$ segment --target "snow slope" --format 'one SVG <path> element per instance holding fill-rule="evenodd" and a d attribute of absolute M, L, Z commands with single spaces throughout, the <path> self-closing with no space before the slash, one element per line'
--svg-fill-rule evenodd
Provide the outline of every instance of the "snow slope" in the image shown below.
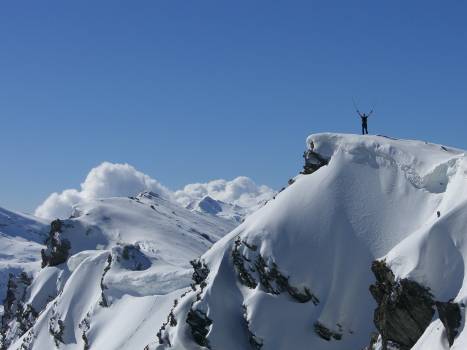
<path fill-rule="evenodd" d="M 70 256 L 66 262 L 56 266 L 47 266 L 40 271 L 27 289 L 24 304 L 33 308 L 38 314 L 31 327 L 21 338 L 12 337 L 10 348 L 51 349 L 58 347 L 65 349 L 82 349 L 88 347 L 92 349 L 142 349 L 155 335 L 158 326 L 163 322 L 175 298 L 190 286 L 192 274 L 190 260 L 197 258 L 213 244 L 236 226 L 235 222 L 204 213 L 190 211 L 171 201 L 151 192 L 146 192 L 134 197 L 120 197 L 91 200 L 75 207 L 72 218 L 62 221 L 61 239 L 71 242 Z M 19 328 L 13 323 L 9 326 Z"/>
<path fill-rule="evenodd" d="M 373 314 L 376 305 L 367 288 L 376 280 L 369 268 L 375 259 L 384 259 L 398 278 L 409 278 L 429 288 L 437 300 L 446 301 L 452 298 L 459 303 L 467 303 L 467 287 L 464 282 L 467 253 L 467 158 L 464 151 L 419 141 L 398 140 L 382 136 L 365 136 L 334 134 L 316 134 L 309 137 L 306 144 L 330 162 L 311 175 L 298 175 L 293 183 L 265 206 L 247 218 L 244 223 L 214 245 L 201 259 L 211 271 L 205 281 L 198 283 L 196 290 L 179 299 L 173 313 L 176 322 L 164 329 L 161 341 L 153 340 L 150 349 L 198 349 L 197 343 L 213 349 L 231 350 L 248 349 L 278 350 L 287 349 L 309 349 L 328 350 L 361 349 L 369 344 L 370 334 L 374 331 Z M 449 349 L 444 329 L 436 314 L 430 325 L 413 349 Z M 467 332 L 462 328 L 451 349 L 467 349 Z M 328 341 L 317 335 L 327 331 L 330 336 Z"/>
<path fill-rule="evenodd" d="M 46 236 L 47 228 L 45 221 L 28 215 L 12 212 L 0 207 L 0 295 L 2 298 L 5 296 L 8 279 L 10 273 L 17 274 L 23 271 L 31 274 L 40 269 L 40 251 L 43 247 L 43 242 Z"/>
<path fill-rule="evenodd" d="M 264 205 L 264 203 L 259 203 L 250 208 L 241 207 L 237 205 L 228 203 L 218 200 L 216 200 L 209 196 L 206 196 L 201 199 L 191 202 L 186 208 L 190 210 L 213 215 L 233 221 L 239 223 L 243 221 L 250 213 L 255 211 L 260 206 Z"/>

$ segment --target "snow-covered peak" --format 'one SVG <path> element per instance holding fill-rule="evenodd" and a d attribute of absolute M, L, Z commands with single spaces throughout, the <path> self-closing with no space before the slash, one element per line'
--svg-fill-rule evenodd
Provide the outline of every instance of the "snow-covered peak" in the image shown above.
<path fill-rule="evenodd" d="M 209 213 L 215 215 L 222 211 L 221 201 L 217 201 L 213 199 L 209 196 L 206 196 L 200 200 L 197 204 L 197 208 L 207 213 Z"/>
<path fill-rule="evenodd" d="M 393 162 L 399 166 L 410 166 L 417 169 L 418 172 L 425 173 L 442 163 L 454 157 L 463 155 L 466 151 L 418 140 L 411 140 L 397 139 L 380 135 L 361 135 L 330 133 L 321 133 L 308 136 L 306 143 L 307 149 L 312 149 L 323 157 L 330 158 L 338 152 L 342 152 L 353 156 L 355 161 L 359 162 L 371 161 L 374 159 L 381 161 L 387 160 Z"/>
<path fill-rule="evenodd" d="M 162 333 L 162 343 L 153 348 L 166 349 L 169 342 L 176 348 L 195 348 L 196 344 L 225 349 L 261 348 L 269 350 L 313 348 L 323 350 L 360 349 L 369 344 L 370 334 L 376 330 L 373 320 L 376 303 L 368 291 L 376 279 L 370 269 L 374 260 L 385 259 L 397 279 L 408 278 L 432 291 L 434 300 L 442 302 L 453 299 L 461 305 L 467 301 L 464 273 L 467 250 L 464 227 L 467 220 L 467 163 L 464 151 L 419 141 L 397 140 L 382 136 L 364 136 L 327 133 L 312 135 L 307 139 L 308 148 L 327 161 L 309 175 L 298 175 L 290 185 L 265 206 L 248 217 L 243 224 L 214 245 L 201 259 L 210 273 L 193 293 L 181 299 L 173 314 L 179 324 Z M 413 349 L 449 349 L 440 319 L 435 317 L 425 335 Z M 462 332 L 451 349 L 466 349 L 467 332 Z"/>
<path fill-rule="evenodd" d="M 196 201 L 191 202 L 187 207 L 188 210 L 204 213 L 211 215 L 217 216 L 234 222 L 239 223 L 247 216 L 252 208 L 246 209 L 234 204 L 226 203 L 220 200 L 216 200 L 209 196 L 206 196 L 201 199 Z"/>
<path fill-rule="evenodd" d="M 325 133 L 308 136 L 304 171 L 289 181 L 289 186 L 263 205 L 272 193 L 246 178 L 190 185 L 169 198 L 149 189 L 130 197 L 89 198 L 76 204 L 72 218 L 52 224 L 44 257 L 46 265 L 33 280 L 20 276 L 11 295 L 24 295 L 19 304 L 9 303 L 6 332 L 14 350 L 19 347 L 35 349 L 50 348 L 130 349 L 146 347 L 150 349 L 251 349 L 274 350 L 311 348 L 321 350 L 361 349 L 370 344 L 369 350 L 403 349 L 422 350 L 464 350 L 467 346 L 465 325 L 467 243 L 465 229 L 467 218 L 467 158 L 464 151 L 421 141 L 399 140 L 383 136 L 366 136 Z M 233 215 L 248 215 L 238 227 Z M 63 246 L 68 256 L 52 259 L 60 250 Z M 30 329 L 18 340 L 21 329 Z M 370 337 L 377 330 L 379 337 Z"/>
<path fill-rule="evenodd" d="M 6 294 L 7 285 L 10 274 L 19 274 L 22 272 L 32 273 L 36 271 L 40 268 L 40 252 L 47 234 L 47 225 L 46 221 L 29 215 L 15 212 L 0 208 L 0 298 L 4 298 Z"/>
<path fill-rule="evenodd" d="M 42 269 L 31 276 L 19 276 L 9 284 L 9 298 L 7 310 L 0 336 L 0 345 L 7 347 L 9 343 L 14 350 L 20 346 L 35 349 L 48 349 L 57 346 L 68 348 L 86 348 L 87 344 L 96 349 L 127 349 L 142 348 L 149 340 L 148 334 L 154 334 L 154 328 L 162 323 L 175 297 L 190 286 L 192 273 L 190 262 L 206 251 L 211 245 L 233 229 L 238 224 L 229 219 L 206 213 L 189 210 L 159 193 L 145 191 L 135 196 L 91 199 L 75 204 L 71 218 L 52 222 L 48 231 L 47 248 L 40 252 L 41 245 L 34 253 L 37 270 L 41 265 L 39 260 L 42 254 Z M 145 325 L 135 330 L 133 324 Z M 122 330 L 117 334 L 112 330 L 117 328 Z"/>

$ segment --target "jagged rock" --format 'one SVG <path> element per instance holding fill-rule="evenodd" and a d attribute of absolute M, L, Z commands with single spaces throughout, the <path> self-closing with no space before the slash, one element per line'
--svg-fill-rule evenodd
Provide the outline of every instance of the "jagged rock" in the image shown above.
<path fill-rule="evenodd" d="M 240 251 L 240 247 L 242 243 L 239 237 L 234 243 L 234 247 L 232 251 L 233 264 L 240 282 L 244 285 L 252 289 L 256 288 L 257 284 L 256 280 L 253 277 L 247 270 L 244 265 L 244 257 Z"/>
<path fill-rule="evenodd" d="M 279 270 L 278 266 L 273 262 L 270 267 L 264 258 L 258 253 L 252 267 L 251 264 L 251 259 L 249 259 L 240 252 L 240 247 L 243 245 L 251 251 L 256 252 L 257 246 L 248 244 L 237 237 L 232 251 L 233 263 L 239 279 L 241 283 L 254 290 L 259 283 L 262 290 L 271 294 L 280 294 L 286 291 L 296 302 L 305 303 L 311 301 L 316 305 L 319 303 L 319 299 L 311 293 L 310 289 L 305 287 L 302 293 L 297 287 L 290 286 L 289 277 L 285 277 Z M 258 283 L 253 274 L 257 274 L 259 282 Z M 249 266 L 248 270 L 245 265 Z"/>
<path fill-rule="evenodd" d="M 38 314 L 31 305 L 25 303 L 26 292 L 32 281 L 32 278 L 28 276 L 24 271 L 17 276 L 10 274 L 7 286 L 7 293 L 4 302 L 4 312 L 1 319 L 0 340 L 0 349 L 7 349 L 11 342 L 20 337 L 30 329 L 37 318 Z"/>
<path fill-rule="evenodd" d="M 305 163 L 302 171 L 301 174 L 305 174 L 305 175 L 314 173 L 317 170 L 323 166 L 328 165 L 329 161 L 317 153 L 313 151 L 314 146 L 315 145 L 311 144 L 309 149 L 308 150 L 304 152 L 303 157 L 305 161 Z"/>
<path fill-rule="evenodd" d="M 99 303 L 99 305 L 103 307 L 107 307 L 111 305 L 110 304 L 104 292 L 107 287 L 104 283 L 104 280 L 105 276 L 110 269 L 112 264 L 112 256 L 110 253 L 107 259 L 107 264 L 104 269 L 103 274 L 101 278 L 100 284 L 101 290 L 101 299 Z"/>
<path fill-rule="evenodd" d="M 61 320 L 60 315 L 57 311 L 56 309 L 58 304 L 54 303 L 52 311 L 52 315 L 49 320 L 49 332 L 53 338 L 56 346 L 59 347 L 60 343 L 64 343 L 63 340 L 63 335 L 65 328 L 64 322 Z"/>
<path fill-rule="evenodd" d="M 84 343 L 83 350 L 87 350 L 90 349 L 89 338 L 88 340 L 87 333 L 90 328 L 90 315 L 89 311 L 86 315 L 86 317 L 80 322 L 78 326 L 82 331 L 82 339 Z"/>
<path fill-rule="evenodd" d="M 402 350 L 409 350 L 417 341 L 430 323 L 434 313 L 434 302 L 433 297 L 428 289 L 411 280 L 407 279 L 396 280 L 394 274 L 384 261 L 374 261 L 371 268 L 376 278 L 376 283 L 370 286 L 370 292 L 378 304 L 378 306 L 374 313 L 374 323 L 380 334 L 382 339 L 382 350 L 389 350 L 388 345 L 390 342 L 394 343 Z"/>
<path fill-rule="evenodd" d="M 243 311 L 243 317 L 246 327 L 248 335 L 249 342 L 253 350 L 260 350 L 263 346 L 263 339 L 260 338 L 255 335 L 251 329 L 249 319 L 248 321 L 248 316 L 247 307 L 244 305 L 242 305 Z"/>
<path fill-rule="evenodd" d="M 195 284 L 200 284 L 205 281 L 208 276 L 210 271 L 206 264 L 202 261 L 198 259 L 190 261 L 194 271 L 193 272 L 192 278 Z"/>
<path fill-rule="evenodd" d="M 165 332 L 168 325 L 172 327 L 176 327 L 178 323 L 175 317 L 174 312 L 174 311 L 178 304 L 178 299 L 175 299 L 174 302 L 172 309 L 171 309 L 166 321 L 162 325 L 158 331 L 156 335 L 158 339 L 158 343 L 161 345 L 164 344 L 171 346 L 170 340 L 168 334 Z M 184 292 L 180 297 L 181 298 L 185 297 L 186 296 L 188 292 Z"/>
<path fill-rule="evenodd" d="M 42 269 L 46 266 L 55 266 L 60 264 L 66 262 L 69 256 L 69 252 L 71 245 L 68 240 L 63 238 L 61 234 L 63 223 L 58 219 L 53 221 L 52 221 L 50 230 L 49 235 L 46 241 L 47 248 L 41 250 L 42 264 Z"/>
<path fill-rule="evenodd" d="M 205 196 L 198 204 L 198 207 L 204 212 L 209 213 L 215 215 L 222 211 L 222 208 L 219 202 L 220 201 L 215 200 L 209 196 Z"/>
<path fill-rule="evenodd" d="M 119 264 L 123 268 L 134 271 L 142 271 L 147 269 L 151 266 L 151 262 L 141 250 L 140 246 L 137 244 L 135 245 L 131 244 L 127 244 L 122 247 L 118 247 L 115 252 L 116 254 L 116 259 Z"/>
<path fill-rule="evenodd" d="M 194 340 L 198 345 L 210 348 L 209 343 L 207 336 L 209 332 L 209 329 L 212 324 L 212 320 L 208 318 L 206 314 L 199 310 L 194 309 L 190 309 L 189 313 L 188 311 L 186 322 L 190 327 L 192 336 Z"/>
<path fill-rule="evenodd" d="M 338 332 L 330 330 L 330 329 L 323 324 L 319 322 L 315 322 L 314 325 L 314 329 L 315 333 L 323 339 L 327 341 L 331 341 L 332 339 L 337 340 L 341 340 L 342 338 L 342 334 Z"/>
<path fill-rule="evenodd" d="M 439 317 L 445 328 L 448 340 L 450 347 L 454 342 L 454 340 L 458 333 L 461 323 L 462 318 L 459 304 L 452 302 L 436 302 L 436 306 L 438 311 Z"/>

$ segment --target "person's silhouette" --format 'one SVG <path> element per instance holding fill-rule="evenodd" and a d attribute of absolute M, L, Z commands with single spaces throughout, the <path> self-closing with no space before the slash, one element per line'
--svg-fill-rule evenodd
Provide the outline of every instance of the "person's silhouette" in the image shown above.
<path fill-rule="evenodd" d="M 371 110 L 368 114 L 364 113 L 361 113 L 358 109 L 357 112 L 361 118 L 362 128 L 362 134 L 368 134 L 368 118 L 373 112 L 373 110 Z"/>

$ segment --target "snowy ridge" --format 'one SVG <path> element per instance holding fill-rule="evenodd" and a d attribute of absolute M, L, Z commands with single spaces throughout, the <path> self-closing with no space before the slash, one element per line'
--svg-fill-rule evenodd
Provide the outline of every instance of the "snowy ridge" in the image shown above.
<path fill-rule="evenodd" d="M 467 164 L 464 151 L 418 141 L 396 140 L 380 136 L 364 136 L 333 134 L 319 134 L 308 137 L 307 144 L 315 151 L 330 162 L 310 175 L 298 175 L 292 184 L 264 207 L 246 219 L 244 223 L 214 245 L 201 259 L 209 270 L 205 280 L 198 283 L 196 290 L 181 298 L 173 312 L 177 325 L 165 327 L 159 340 L 152 343 L 150 349 L 194 349 L 201 345 L 214 349 L 355 349 L 362 349 L 370 344 L 370 335 L 375 331 L 373 316 L 377 304 L 367 289 L 376 280 L 370 268 L 375 259 L 385 260 L 398 279 L 407 277 L 431 291 L 435 300 L 445 302 L 453 298 L 464 314 L 463 305 L 466 301 L 465 264 L 467 253 L 465 225 L 467 212 L 466 180 Z M 445 331 L 436 311 L 431 324 L 412 349 L 449 349 Z M 467 349 L 467 335 L 462 326 L 450 349 Z M 382 349 L 382 342 L 377 342 L 371 348 Z"/>
<path fill-rule="evenodd" d="M 12 343 L 8 348 L 51 349 L 56 347 L 74 349 L 129 349 L 142 348 L 154 335 L 158 325 L 162 323 L 175 298 L 190 286 L 192 273 L 190 261 L 198 257 L 216 241 L 235 227 L 236 223 L 212 215 L 190 211 L 156 193 L 144 192 L 135 197 L 120 197 L 92 200 L 75 206 L 72 218 L 61 221 L 60 241 L 69 241 L 69 248 L 67 261 L 56 266 L 47 266 L 40 270 L 26 290 L 24 300 L 16 302 L 24 308 L 20 317 L 10 323 L 10 329 L 18 328 L 15 324 L 29 330 L 19 339 L 13 334 L 4 344 Z"/>
<path fill-rule="evenodd" d="M 270 195 L 268 190 L 243 190 L 250 185 L 244 178 L 228 183 L 198 184 L 185 190 L 176 201 L 155 192 L 144 192 L 134 197 L 91 198 L 74 206 L 72 218 L 51 223 L 50 229 L 34 219 L 3 211 L 3 221 L 1 242 L 13 242 L 30 246 L 24 253 L 25 264 L 31 267 L 28 275 L 19 275 L 9 286 L 7 315 L 2 325 L 2 347 L 10 349 L 186 349 L 259 350 L 306 349 L 331 350 L 354 349 L 381 350 L 464 350 L 467 346 L 467 334 L 464 329 L 467 296 L 465 282 L 467 202 L 467 158 L 464 151 L 419 141 L 398 140 L 382 136 L 363 136 L 326 133 L 313 135 L 307 139 L 312 165 L 289 182 L 289 186 L 264 205 L 262 200 Z M 250 205 L 245 207 L 210 196 L 218 189 Z M 44 234 L 50 232 L 42 270 L 39 260 Z M 261 208 L 248 215 L 255 202 Z M 57 246 L 60 254 L 51 259 Z"/>
<path fill-rule="evenodd" d="M 0 207 L 0 295 L 3 297 L 6 293 L 7 283 L 10 273 L 17 274 L 23 271 L 32 274 L 40 268 L 39 259 L 40 261 L 40 251 L 43 247 L 43 242 L 46 236 L 47 228 L 46 221 L 24 214 L 12 212 Z"/>

